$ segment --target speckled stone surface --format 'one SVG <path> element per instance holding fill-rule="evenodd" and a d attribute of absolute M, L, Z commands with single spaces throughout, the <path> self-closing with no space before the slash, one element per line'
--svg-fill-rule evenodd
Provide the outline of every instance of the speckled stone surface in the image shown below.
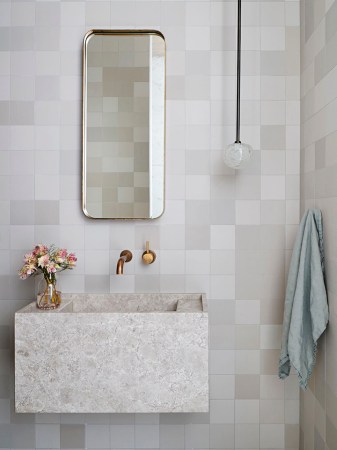
<path fill-rule="evenodd" d="M 208 318 L 206 297 L 200 294 L 63 294 L 62 306 L 54 311 L 41 311 L 32 303 L 15 314 L 15 403 L 17 412 L 105 413 L 110 412 L 207 412 L 209 406 L 208 383 Z"/>

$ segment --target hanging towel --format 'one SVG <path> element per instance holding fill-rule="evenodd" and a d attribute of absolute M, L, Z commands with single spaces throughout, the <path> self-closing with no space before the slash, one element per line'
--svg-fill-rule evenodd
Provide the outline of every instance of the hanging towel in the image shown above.
<path fill-rule="evenodd" d="M 328 309 L 327 296 L 324 281 L 324 261 L 322 215 L 320 210 L 312 209 L 307 211 L 300 224 L 293 251 L 288 277 L 285 302 L 282 342 L 279 364 L 279 377 L 284 380 L 289 374 L 291 364 L 295 369 L 299 378 L 300 386 L 305 389 L 315 364 L 317 345 L 317 340 L 325 330 L 328 320 Z"/>

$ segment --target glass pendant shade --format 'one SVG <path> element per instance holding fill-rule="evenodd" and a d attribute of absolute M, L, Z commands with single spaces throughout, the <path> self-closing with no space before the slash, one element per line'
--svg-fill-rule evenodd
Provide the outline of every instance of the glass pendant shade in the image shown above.
<path fill-rule="evenodd" d="M 235 142 L 228 145 L 223 154 L 223 160 L 225 164 L 231 168 L 235 169 L 239 169 L 245 166 L 250 159 L 253 151 L 252 147 L 248 144 L 242 143 L 240 139 L 240 96 L 241 74 L 241 0 L 238 0 L 238 14 L 237 37 L 237 70 L 236 79 L 237 83 L 236 98 L 236 138 Z"/>
<path fill-rule="evenodd" d="M 240 169 L 244 167 L 251 158 L 253 149 L 250 145 L 240 142 L 235 142 L 228 145 L 224 152 L 223 157 L 225 164 L 231 168 L 236 169 Z"/>

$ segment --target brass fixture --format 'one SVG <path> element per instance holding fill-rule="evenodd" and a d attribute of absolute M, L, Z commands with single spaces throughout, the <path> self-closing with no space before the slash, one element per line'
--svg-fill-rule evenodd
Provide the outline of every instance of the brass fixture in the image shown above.
<path fill-rule="evenodd" d="M 116 272 L 117 275 L 122 275 L 123 273 L 124 262 L 125 263 L 126 263 L 132 260 L 132 255 L 131 251 L 127 250 L 123 250 L 120 254 L 120 257 L 117 263 Z"/>
<path fill-rule="evenodd" d="M 142 255 L 142 259 L 145 265 L 146 264 L 151 264 L 155 261 L 156 257 L 156 253 L 153 251 L 149 249 L 149 241 L 146 241 L 146 250 Z"/>

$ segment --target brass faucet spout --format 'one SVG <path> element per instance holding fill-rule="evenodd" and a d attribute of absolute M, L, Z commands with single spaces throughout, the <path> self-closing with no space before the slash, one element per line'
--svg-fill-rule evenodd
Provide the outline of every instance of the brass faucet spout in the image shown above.
<path fill-rule="evenodd" d="M 121 253 L 117 263 L 116 272 L 117 275 L 123 275 L 124 265 L 124 263 L 126 263 L 132 260 L 132 253 L 128 250 L 123 250 Z"/>

